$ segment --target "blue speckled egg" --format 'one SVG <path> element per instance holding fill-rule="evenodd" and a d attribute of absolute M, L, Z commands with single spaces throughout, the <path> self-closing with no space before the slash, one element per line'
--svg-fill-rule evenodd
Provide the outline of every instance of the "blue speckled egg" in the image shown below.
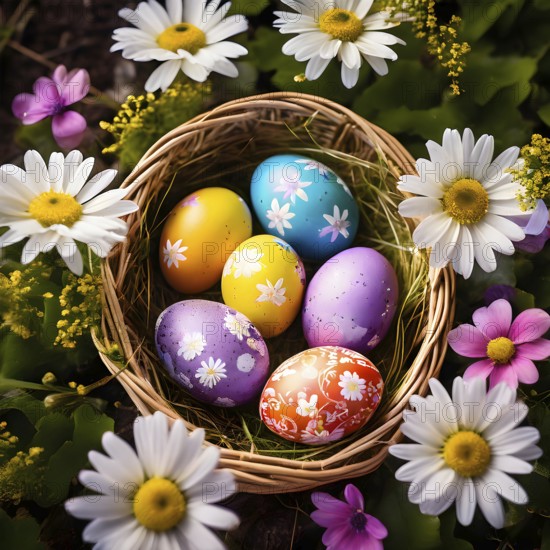
<path fill-rule="evenodd" d="M 359 215 L 358 207 L 347 185 L 330 168 L 315 160 L 294 154 L 272 156 L 262 162 L 256 169 L 252 177 L 251 188 L 251 198 L 255 213 L 266 232 L 283 238 L 305 259 L 323 261 L 351 246 L 358 229 Z"/>
<path fill-rule="evenodd" d="M 339 253 L 321 266 L 311 281 L 306 291 L 302 316 L 304 335 L 310 347 L 325 346 L 338 346 L 365 353 L 377 346 L 389 330 L 397 307 L 399 293 L 397 276 L 390 262 L 381 254 L 374 249 L 363 247 L 355 247 Z"/>
<path fill-rule="evenodd" d="M 245 315 L 223 304 L 204 300 L 186 300 L 171 305 L 161 313 L 156 323 L 155 340 L 158 355 L 167 371 L 175 381 L 197 399 L 203 402 L 222 407 L 231 407 L 246 404 L 259 394 L 269 374 L 269 357 L 267 347 L 261 335 Z"/>

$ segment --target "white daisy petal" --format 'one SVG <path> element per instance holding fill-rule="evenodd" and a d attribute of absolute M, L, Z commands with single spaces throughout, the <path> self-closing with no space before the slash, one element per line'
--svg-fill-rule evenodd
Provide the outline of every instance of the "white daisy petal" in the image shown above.
<path fill-rule="evenodd" d="M 49 173 L 43 158 L 34 150 L 29 150 L 24 154 L 25 174 L 25 179 L 23 180 L 27 186 L 35 189 L 39 193 L 50 191 L 49 177 Z"/>
<path fill-rule="evenodd" d="M 75 198 L 82 204 L 93 198 L 109 186 L 116 176 L 117 172 L 116 170 L 108 169 L 97 174 L 93 177 L 84 185 Z"/>
<path fill-rule="evenodd" d="M 149 77 L 145 84 L 145 90 L 149 92 L 153 92 L 159 89 L 165 91 L 172 83 L 176 77 L 182 65 L 181 60 L 169 60 L 171 61 L 166 61 L 157 67 Z"/>
<path fill-rule="evenodd" d="M 387 62 L 384 59 L 370 55 L 365 55 L 364 58 L 372 68 L 378 75 L 382 76 L 386 75 L 389 71 Z"/>
<path fill-rule="evenodd" d="M 112 496 L 99 495 L 90 498 L 90 496 L 76 497 L 66 501 L 65 506 L 66 510 L 72 515 L 80 519 L 111 518 L 120 518 L 132 514 L 132 504 L 121 499 L 113 499 Z"/>
<path fill-rule="evenodd" d="M 207 526 L 219 529 L 228 530 L 233 529 L 239 525 L 239 520 L 237 515 L 233 512 L 225 508 L 208 504 L 196 503 L 190 503 L 188 509 L 190 517 Z"/>
<path fill-rule="evenodd" d="M 412 460 L 398 469 L 395 474 L 396 479 L 400 481 L 410 482 L 414 482 L 418 483 L 444 467 L 444 464 L 440 457 L 436 456 L 430 456 L 426 458 Z"/>
<path fill-rule="evenodd" d="M 93 168 L 95 160 L 91 157 L 86 159 L 77 167 L 76 171 L 69 175 L 69 176 L 65 183 L 65 193 L 74 196 L 78 194 L 85 184 Z"/>
<path fill-rule="evenodd" d="M 183 4 L 181 0 L 166 0 L 166 8 L 172 24 L 177 24 L 183 22 Z"/>
<path fill-rule="evenodd" d="M 200 550 L 196 542 L 200 540 L 200 547 L 209 550 L 226 550 L 225 545 L 207 528 L 193 518 L 189 518 L 185 523 L 183 528 L 180 528 L 182 534 L 188 542 L 189 546 L 195 550 Z"/>
<path fill-rule="evenodd" d="M 456 507 L 457 519 L 462 525 L 467 526 L 471 524 L 475 512 L 476 504 L 476 493 L 474 483 L 470 478 L 462 479 L 462 482 L 459 486 L 456 502 Z"/>

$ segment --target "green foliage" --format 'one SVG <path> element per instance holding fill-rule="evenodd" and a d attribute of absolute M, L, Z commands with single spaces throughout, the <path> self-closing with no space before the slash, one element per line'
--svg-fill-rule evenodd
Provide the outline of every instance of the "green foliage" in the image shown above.
<path fill-rule="evenodd" d="M 265 8 L 269 6 L 270 2 L 269 0 L 233 0 L 229 15 L 237 14 L 241 14 L 247 16 L 255 16 L 261 13 Z"/>
<path fill-rule="evenodd" d="M 34 550 L 43 550 L 47 546 L 39 542 L 39 533 L 40 529 L 38 524 L 32 517 L 18 518 L 12 518 L 4 511 L 0 508 L 0 533 L 2 533 L 2 542 L 3 548 L 9 549 Z"/>
<path fill-rule="evenodd" d="M 87 463 L 87 455 L 90 450 L 100 448 L 102 434 L 106 431 L 112 431 L 114 427 L 113 420 L 88 404 L 81 405 L 68 415 L 58 412 L 51 412 L 44 408 L 43 402 L 24 393 L 16 399 L 7 399 L 0 403 L 0 414 L 4 415 L 14 410 L 23 412 L 28 423 L 32 424 L 34 433 L 28 442 L 21 441 L 20 446 L 31 450 L 19 451 L 21 460 L 15 460 L 19 456 L 14 453 L 15 458 L 6 457 L 0 465 L 0 502 L 31 500 L 43 507 L 50 507 L 63 501 L 67 496 L 71 481 Z M 30 462 L 26 460 L 27 454 L 34 459 Z M 40 449 L 33 456 L 33 449 Z"/>

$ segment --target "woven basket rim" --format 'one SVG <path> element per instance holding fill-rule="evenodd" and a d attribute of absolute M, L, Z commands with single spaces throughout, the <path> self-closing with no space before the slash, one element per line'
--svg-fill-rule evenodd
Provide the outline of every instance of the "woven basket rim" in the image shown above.
<path fill-rule="evenodd" d="M 233 471 L 241 491 L 258 493 L 267 492 L 281 493 L 311 489 L 330 482 L 366 474 L 376 469 L 386 458 L 388 446 L 399 440 L 402 414 L 412 394 L 426 395 L 429 378 L 438 376 L 446 350 L 447 336 L 454 318 L 455 300 L 455 275 L 449 266 L 443 269 L 429 268 L 429 303 L 427 324 L 425 334 L 392 409 L 385 414 L 377 427 L 330 457 L 322 460 L 301 461 L 234 450 L 220 447 L 220 465 Z M 306 94 L 276 92 L 247 97 L 225 103 L 182 124 L 158 140 L 145 154 L 120 187 L 130 187 L 129 196 L 141 205 L 146 200 L 145 188 L 149 177 L 159 165 L 167 151 L 189 138 L 217 125 L 228 124 L 246 119 L 256 120 L 260 110 L 287 111 L 309 117 L 319 113 L 339 124 L 343 135 L 347 132 L 357 133 L 373 148 L 379 149 L 393 162 L 400 173 L 414 166 L 414 160 L 398 141 L 382 129 L 331 100 Z M 141 413 L 146 415 L 160 409 L 173 420 L 180 417 L 157 392 L 140 365 L 133 358 L 135 350 L 129 342 L 139 342 L 139 336 L 132 333 L 126 325 L 122 306 L 123 294 L 121 287 L 130 259 L 128 255 L 128 241 L 118 246 L 102 264 L 103 287 L 102 294 L 103 308 L 102 335 L 94 334 L 94 339 L 102 360 L 111 373 L 115 375 Z M 124 370 L 110 358 L 107 350 L 116 341 L 129 363 Z M 361 460 L 361 454 L 374 449 L 376 454 Z M 139 211 L 128 218 L 129 223 L 140 215 Z M 407 221 L 413 228 L 415 222 Z"/>

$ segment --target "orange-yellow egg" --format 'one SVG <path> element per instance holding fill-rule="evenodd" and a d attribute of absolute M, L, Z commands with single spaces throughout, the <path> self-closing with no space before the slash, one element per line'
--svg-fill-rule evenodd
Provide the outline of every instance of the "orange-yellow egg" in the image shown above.
<path fill-rule="evenodd" d="M 226 188 L 212 187 L 200 190 L 186 197 L 176 205 L 167 218 L 162 232 L 159 249 L 161 270 L 167 282 L 176 290 L 183 293 L 197 293 L 207 290 L 220 280 L 225 262 L 233 251 L 252 234 L 252 219 L 250 211 L 244 200 L 234 192 Z"/>

